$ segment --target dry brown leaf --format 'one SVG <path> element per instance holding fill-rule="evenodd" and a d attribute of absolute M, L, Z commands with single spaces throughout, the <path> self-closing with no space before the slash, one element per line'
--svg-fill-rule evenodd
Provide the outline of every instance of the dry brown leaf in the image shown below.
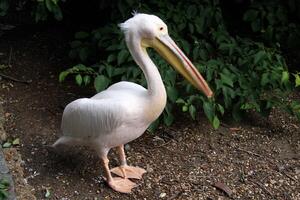
<path fill-rule="evenodd" d="M 213 186 L 220 190 L 224 192 L 230 197 L 232 194 L 233 193 L 231 189 L 225 184 L 220 182 L 216 182 Z"/>
<path fill-rule="evenodd" d="M 231 131 L 240 131 L 242 129 L 239 127 L 233 127 L 229 128 Z"/>

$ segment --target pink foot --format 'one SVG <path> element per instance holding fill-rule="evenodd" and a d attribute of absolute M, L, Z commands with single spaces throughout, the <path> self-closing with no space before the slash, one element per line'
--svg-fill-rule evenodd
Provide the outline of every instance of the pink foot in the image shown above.
<path fill-rule="evenodd" d="M 130 193 L 133 188 L 137 186 L 136 184 L 128 179 L 124 178 L 116 177 L 114 177 L 112 181 L 108 182 L 107 182 L 110 187 L 114 190 L 121 193 Z"/>
<path fill-rule="evenodd" d="M 122 166 L 116 167 L 110 170 L 113 173 L 119 176 L 124 178 L 141 179 L 143 174 L 146 173 L 146 170 L 143 169 L 138 167 L 129 166 L 125 165 L 126 166 Z"/>

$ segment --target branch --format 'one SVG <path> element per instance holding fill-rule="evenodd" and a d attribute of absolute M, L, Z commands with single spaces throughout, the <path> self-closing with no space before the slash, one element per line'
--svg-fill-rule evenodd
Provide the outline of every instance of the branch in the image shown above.
<path fill-rule="evenodd" d="M 0 73 L 0 77 L 2 77 L 2 78 L 16 82 L 28 84 L 32 82 L 33 81 L 20 80 L 10 76 Z"/>

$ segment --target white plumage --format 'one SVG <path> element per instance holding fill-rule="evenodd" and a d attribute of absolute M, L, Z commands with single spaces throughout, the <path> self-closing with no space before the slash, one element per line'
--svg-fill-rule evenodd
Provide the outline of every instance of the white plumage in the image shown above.
<path fill-rule="evenodd" d="M 73 138 L 82 139 L 84 143 L 93 143 L 100 148 L 104 148 L 106 149 L 101 151 L 107 151 L 111 148 L 127 143 L 135 139 L 141 135 L 149 125 L 151 122 L 144 118 L 138 117 L 145 115 L 145 104 L 147 104 L 147 90 L 141 86 L 130 82 L 120 82 L 111 86 L 106 90 L 90 98 L 84 98 L 76 100 L 67 105 L 63 113 L 62 124 L 61 128 L 65 137 L 69 137 L 70 143 Z M 130 132 L 125 132 L 126 129 Z M 118 137 L 118 140 L 113 139 Z"/>

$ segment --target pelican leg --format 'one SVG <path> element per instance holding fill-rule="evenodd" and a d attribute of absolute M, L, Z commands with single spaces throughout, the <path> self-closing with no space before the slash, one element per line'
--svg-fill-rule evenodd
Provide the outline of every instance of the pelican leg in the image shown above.
<path fill-rule="evenodd" d="M 133 188 L 136 187 L 136 184 L 129 180 L 130 179 L 117 177 L 112 177 L 109 168 L 109 161 L 107 158 L 107 156 L 103 156 L 102 158 L 101 156 L 101 160 L 104 167 L 104 172 L 107 184 L 114 190 L 123 193 L 130 193 Z"/>
<path fill-rule="evenodd" d="M 119 156 L 121 165 L 112 169 L 111 168 L 111 172 L 119 176 L 124 178 L 141 179 L 143 174 L 146 173 L 146 170 L 143 169 L 138 167 L 128 166 L 126 160 L 126 158 L 124 150 L 124 145 L 121 145 L 117 147 L 117 149 Z"/>

